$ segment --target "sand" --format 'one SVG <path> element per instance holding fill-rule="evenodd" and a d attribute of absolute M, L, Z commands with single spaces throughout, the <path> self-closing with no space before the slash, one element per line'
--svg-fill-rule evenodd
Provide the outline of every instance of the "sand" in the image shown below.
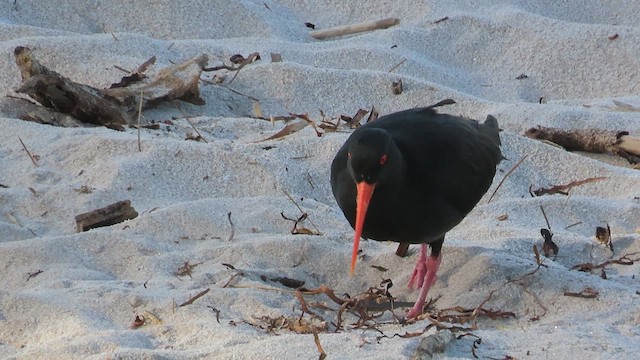
<path fill-rule="evenodd" d="M 353 233 L 332 197 L 329 181 L 329 163 L 350 132 L 346 129 L 318 137 L 310 126 L 279 140 L 260 142 L 286 125 L 252 118 L 254 100 L 216 85 L 200 84 L 206 106 L 170 103 L 144 113 L 146 121 L 164 122 L 160 130 L 143 130 L 140 153 L 134 128 L 121 132 L 99 127 L 61 128 L 21 121 L 21 102 L 8 98 L 21 81 L 12 56 L 15 46 L 28 46 L 44 64 L 76 81 L 99 87 L 109 86 L 125 74 L 113 66 L 134 69 L 154 54 L 158 60 L 151 72 L 200 54 L 207 54 L 213 67 L 235 54 L 261 53 L 263 59 L 245 67 L 228 87 L 258 99 L 264 115 L 307 113 L 318 122 L 322 110 L 327 116 L 352 115 L 360 108 L 376 108 L 382 114 L 453 98 L 457 103 L 440 111 L 482 120 L 490 113 L 499 119 L 504 156 L 489 193 L 458 227 L 447 234 L 438 281 L 431 293 L 437 309 L 459 306 L 473 309 L 498 287 L 487 308 L 514 312 L 514 319 L 479 319 L 474 335 L 483 338 L 475 353 L 483 358 L 632 359 L 640 352 L 640 265 L 609 265 L 605 276 L 570 269 L 576 264 L 601 262 L 640 251 L 640 173 L 610 156 L 587 157 L 523 137 L 523 131 L 538 124 L 569 129 L 594 127 L 640 135 L 640 113 L 624 111 L 612 99 L 640 107 L 640 2 L 620 0 L 603 5 L 600 1 L 492 1 L 480 6 L 474 1 L 315 1 L 227 1 L 17 1 L 0 6 L 0 125 L 0 359 L 318 359 L 314 336 L 281 329 L 269 332 L 252 325 L 264 317 L 300 317 L 300 305 L 289 288 L 267 279 L 280 276 L 302 280 L 309 289 L 325 284 L 338 293 L 358 294 L 388 278 L 395 282 L 391 292 L 401 301 L 414 301 L 418 294 L 405 288 L 416 257 L 415 245 L 406 259 L 394 256 L 395 243 L 361 242 L 366 258 L 360 261 L 354 277 L 347 276 Z M 376 338 L 424 330 L 431 322 L 424 320 L 405 326 L 391 323 L 374 329 L 353 329 L 354 315 L 349 316 L 344 330 L 318 334 L 329 359 L 409 359 L 427 333 L 414 338 Z M 76 234 L 74 216 L 128 198 L 140 216 L 120 224 Z M 309 37 L 305 21 L 323 28 L 390 16 L 402 19 L 398 27 L 321 41 Z M 541 228 L 547 227 L 539 206 L 543 206 L 560 251 L 556 259 L 542 258 L 545 266 L 518 283 L 501 286 L 536 269 L 532 245 L 542 246 Z M 574 188 L 570 196 L 554 195 L 531 198 L 528 189 L 602 176 L 608 179 Z M 290 194 L 323 235 L 291 235 L 292 222 L 281 217 L 297 218 L 301 213 L 285 193 Z M 472 358 L 473 337 L 452 341 L 438 358 Z M 614 253 L 594 240 L 596 226 L 611 226 Z M 307 296 L 308 301 L 324 302 L 334 310 L 317 311 L 334 323 L 336 306 L 325 295 Z M 526 154 L 528 158 L 507 179 L 489 204 L 488 198 L 508 171 Z M 191 129 L 186 114 L 208 143 L 184 140 Z M 596 300 L 562 295 L 587 288 L 598 291 Z M 208 287 L 211 291 L 187 307 L 175 307 Z M 390 83 L 398 78 L 404 82 L 404 94 L 392 95 Z M 18 136 L 39 160 L 35 167 L 21 146 Z M 184 262 L 194 265 L 189 276 L 175 275 Z M 131 330 L 136 315 L 144 315 L 148 324 Z M 283 62 L 271 63 L 269 53 L 281 53 Z M 233 239 L 227 216 L 230 212 L 234 227 Z"/>

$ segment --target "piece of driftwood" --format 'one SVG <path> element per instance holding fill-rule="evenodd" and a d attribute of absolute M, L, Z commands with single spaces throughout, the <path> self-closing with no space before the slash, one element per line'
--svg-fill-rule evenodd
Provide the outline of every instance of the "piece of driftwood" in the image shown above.
<path fill-rule="evenodd" d="M 26 94 L 44 106 L 64 114 L 68 114 L 83 122 L 117 128 L 136 123 L 140 94 L 143 93 L 142 108 L 146 109 L 162 102 L 177 99 L 200 105 L 204 104 L 204 100 L 200 98 L 198 84 L 202 70 L 207 65 L 208 57 L 204 54 L 164 69 L 153 76 L 145 77 L 124 86 L 108 89 L 99 89 L 75 82 L 39 63 L 29 48 L 17 47 L 14 51 L 15 60 L 20 70 L 23 82 L 16 92 Z M 143 71 L 147 68 L 144 63 L 139 69 Z"/>
<path fill-rule="evenodd" d="M 617 132 L 598 129 L 582 129 L 566 130 L 539 126 L 530 129 L 525 132 L 525 136 L 535 139 L 542 140 L 546 140 L 559 145 L 569 151 L 582 151 L 596 153 L 613 153 L 625 158 L 632 164 L 636 164 L 640 162 L 640 139 L 630 136 L 628 132 L 624 131 Z"/>
<path fill-rule="evenodd" d="M 380 20 L 370 21 L 349 25 L 339 26 L 325 29 L 310 31 L 309 35 L 316 39 L 325 39 L 345 35 L 380 29 L 385 29 L 398 24 L 401 21 L 397 18 L 386 18 Z"/>
<path fill-rule="evenodd" d="M 136 218 L 138 215 L 137 211 L 131 206 L 130 200 L 123 200 L 99 209 L 80 214 L 75 217 L 77 228 L 77 232 L 82 232 L 94 228 L 113 225 L 124 221 Z"/>

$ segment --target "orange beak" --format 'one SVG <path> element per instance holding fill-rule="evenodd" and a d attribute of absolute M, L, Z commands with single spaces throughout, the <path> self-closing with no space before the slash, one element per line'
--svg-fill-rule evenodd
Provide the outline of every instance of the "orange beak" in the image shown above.
<path fill-rule="evenodd" d="M 375 188 L 375 184 L 369 184 L 364 181 L 356 184 L 357 191 L 356 204 L 356 216 L 355 227 L 354 242 L 350 270 L 350 274 L 353 276 L 357 260 L 359 247 L 359 242 L 361 237 L 366 214 L 373 193 Z"/>

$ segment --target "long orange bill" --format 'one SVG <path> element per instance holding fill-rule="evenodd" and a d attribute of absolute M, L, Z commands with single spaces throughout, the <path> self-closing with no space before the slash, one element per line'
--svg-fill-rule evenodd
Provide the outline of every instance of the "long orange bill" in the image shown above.
<path fill-rule="evenodd" d="M 357 191 L 356 206 L 356 216 L 355 227 L 354 242 L 350 270 L 350 274 L 353 276 L 357 260 L 359 247 L 359 242 L 361 237 L 366 214 L 373 192 L 375 188 L 375 184 L 369 184 L 364 181 L 356 184 Z"/>

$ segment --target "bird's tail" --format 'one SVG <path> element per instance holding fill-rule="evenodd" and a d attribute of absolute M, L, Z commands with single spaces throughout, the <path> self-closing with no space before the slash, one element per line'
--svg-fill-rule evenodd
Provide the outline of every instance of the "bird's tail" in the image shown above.
<path fill-rule="evenodd" d="M 484 123 L 479 126 L 479 131 L 484 134 L 492 140 L 498 146 L 496 154 L 496 164 L 500 162 L 501 160 L 506 159 L 502 154 L 499 148 L 501 144 L 500 136 L 499 135 L 500 131 L 498 122 L 496 118 L 492 115 L 488 115 Z"/>
<path fill-rule="evenodd" d="M 497 119 L 493 115 L 488 115 L 484 123 L 479 126 L 479 130 L 487 136 L 493 140 L 499 145 L 501 144 L 499 133 L 500 131 Z"/>

